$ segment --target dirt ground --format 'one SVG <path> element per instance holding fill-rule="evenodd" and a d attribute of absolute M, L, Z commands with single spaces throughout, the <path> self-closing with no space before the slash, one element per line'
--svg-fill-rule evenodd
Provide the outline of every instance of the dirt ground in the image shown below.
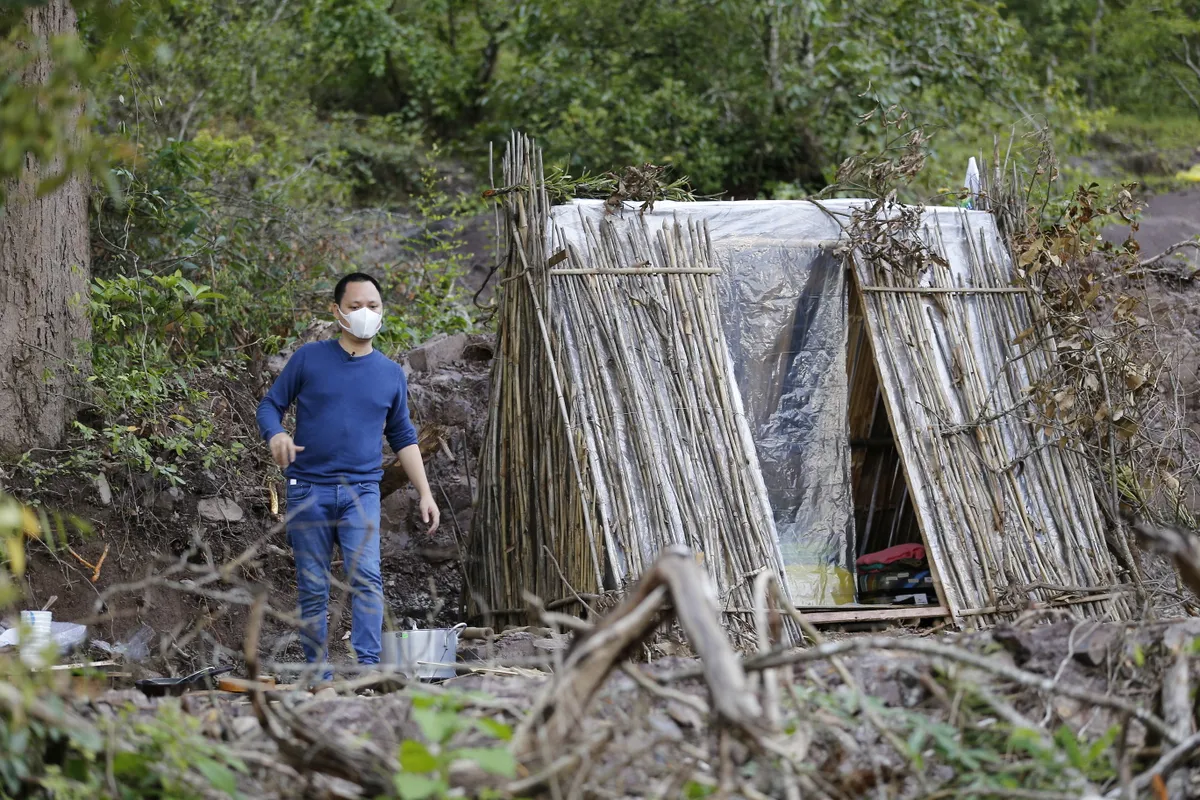
<path fill-rule="evenodd" d="M 1000 797 L 1004 791 L 970 792 L 969 787 L 1003 786 L 1012 779 L 1031 792 L 1053 788 L 1057 793 L 1012 795 L 1041 798 L 1117 796 L 1121 788 L 1089 766 L 1036 755 L 1052 740 L 1113 741 L 1120 731 L 1126 785 L 1153 765 L 1166 749 L 1159 732 L 1147 724 L 1172 713 L 1163 685 L 1172 664 L 1183 664 L 1186 681 L 1196 676 L 1195 657 L 1178 656 L 1180 644 L 1200 634 L 1195 622 L 1137 627 L 1069 621 L 1037 625 L 1033 619 L 979 634 L 928 638 L 900 632 L 870 642 L 873 647 L 847 651 L 840 663 L 815 656 L 776 675 L 787 689 L 779 702 L 781 724 L 759 720 L 749 738 L 734 734 L 708 711 L 724 688 L 707 684 L 696 658 L 648 658 L 608 675 L 578 726 L 566 738 L 542 741 L 513 782 L 490 778 L 510 796 L 616 798 L 709 796 L 699 788 L 729 784 L 728 798 L 786 798 L 789 782 L 808 780 L 805 797 L 851 798 Z M 132 704 L 138 716 L 160 713 L 163 705 L 176 705 L 201 720 L 203 734 L 235 745 L 251 767 L 238 781 L 242 793 L 256 797 L 357 797 L 369 782 L 371 764 L 387 772 L 390 756 L 404 740 L 427 741 L 413 711 L 415 695 L 455 696 L 468 720 L 484 717 L 517 729 L 543 693 L 556 691 L 563 674 L 543 671 L 563 654 L 557 637 L 525 636 L 524 642 L 551 642 L 543 670 L 504 666 L 532 650 L 505 645 L 516 633 L 491 641 L 473 673 L 435 685 L 360 698 L 350 688 L 268 695 L 275 734 L 267 736 L 249 700 L 221 693 L 196 693 L 179 700 L 150 700 L 133 691 L 112 691 L 95 696 L 82 709 L 86 719 L 100 723 Z M 1173 781 L 1171 798 L 1198 797 L 1200 770 L 1183 769 Z M 454 737 L 453 747 L 494 746 L 469 723 Z M 1025 729 L 1033 759 L 1013 756 L 1017 729 Z M 891 644 L 944 648 L 941 655 L 883 650 Z M 765 705 L 773 701 L 754 672 L 746 690 Z M 1127 715 L 1133 705 L 1145 709 L 1147 725 Z M 1094 764 L 1107 763 L 1107 751 L 1091 751 Z M 355 781 L 344 780 L 347 763 L 358 771 Z M 546 781 L 527 783 L 545 765 Z M 821 646 L 844 647 L 846 639 Z M 763 753 L 753 741 L 770 745 Z"/>

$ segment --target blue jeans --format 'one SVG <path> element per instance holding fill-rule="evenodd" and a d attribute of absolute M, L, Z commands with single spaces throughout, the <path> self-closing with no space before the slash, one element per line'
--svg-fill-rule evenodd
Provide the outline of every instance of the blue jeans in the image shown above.
<path fill-rule="evenodd" d="M 352 621 L 351 644 L 359 664 L 375 664 L 379 661 L 384 607 L 380 566 L 380 499 L 378 483 L 314 484 L 289 479 L 287 485 L 288 537 L 296 564 L 298 597 L 303 626 L 299 635 L 307 663 L 327 663 L 327 610 L 330 590 L 332 557 L 335 542 L 341 547 L 345 574 L 352 593 Z M 332 679 L 332 671 L 324 672 L 325 680 Z"/>

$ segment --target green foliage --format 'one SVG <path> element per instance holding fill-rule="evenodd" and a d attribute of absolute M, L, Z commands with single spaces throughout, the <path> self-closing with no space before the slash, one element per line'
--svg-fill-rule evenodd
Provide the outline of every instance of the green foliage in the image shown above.
<path fill-rule="evenodd" d="M 1166 0 L 1149 4 L 1135 0 L 1011 0 L 1005 4 L 1006 14 L 1020 21 L 1031 42 L 1031 53 L 1038 69 L 1050 75 L 1057 75 L 1077 85 L 1093 107 L 1112 106 L 1126 113 L 1137 112 L 1144 118 L 1188 114 L 1193 122 L 1191 145 L 1195 145 L 1196 117 L 1200 112 L 1200 75 L 1193 66 L 1200 69 L 1200 5 L 1194 0 Z"/>
<path fill-rule="evenodd" d="M 120 729 L 120 736 L 105 736 L 89 724 L 71 724 L 63 714 L 67 706 L 44 673 L 40 676 L 14 666 L 4 677 L 26 698 L 36 698 L 44 712 L 36 717 L 21 713 L 0 712 L 0 797 L 131 800 L 149 797 L 194 800 L 215 796 L 238 798 L 237 778 L 247 767 L 229 747 L 201 734 L 199 719 L 182 711 L 177 701 L 162 702 L 153 716 L 142 716 L 132 708 L 120 712 L 112 724 Z"/>
<path fill-rule="evenodd" d="M 861 136 L 857 121 L 875 102 L 906 104 L 918 122 L 983 131 L 989 124 L 1031 113 L 1071 115 L 1075 105 L 1030 75 L 1020 26 L 1001 18 L 994 3 L 939 0 L 895 0 L 876 6 L 844 2 L 756 2 L 737 0 L 660 3 L 573 0 L 507 5 L 485 2 L 468 9 L 455 3 L 397 4 L 391 13 L 401 26 L 384 58 L 363 59 L 355 76 L 442 135 L 469 142 L 468 131 L 498 139 L 514 126 L 540 136 L 550 159 L 572 171 L 635 163 L 669 164 L 690 175 L 700 191 L 754 195 L 777 184 L 819 187 L 827 180 L 826 168 L 853 152 Z"/>
<path fill-rule="evenodd" d="M 202 363 L 199 351 L 216 336 L 215 304 L 224 296 L 183 277 L 180 272 L 159 276 L 146 270 L 134 277 L 95 278 L 89 300 L 93 323 L 92 374 L 86 377 L 92 412 L 73 424 L 81 443 L 64 458 L 39 464 L 28 458 L 21 464 L 37 484 L 56 472 L 95 473 L 105 465 L 122 464 L 176 485 L 184 482 L 183 466 L 190 463 L 207 468 L 236 458 L 243 449 L 243 443 L 215 441 L 215 424 L 204 412 L 208 394 L 188 383 Z"/>
<path fill-rule="evenodd" d="M 703 784 L 693 780 L 687 782 L 683 788 L 683 796 L 689 800 L 701 800 L 713 796 L 718 790 L 718 786 Z"/>
<path fill-rule="evenodd" d="M 949 767 L 950 780 L 938 788 L 937 795 L 967 798 L 1001 796 L 1006 788 L 1063 792 L 1084 787 L 1085 781 L 1100 785 L 1116 777 L 1115 741 L 1120 727 L 1115 727 L 1096 739 L 1086 740 L 1064 724 L 1051 737 L 1043 731 L 1013 726 L 995 718 L 995 710 L 966 686 L 955 725 L 920 709 L 889 707 L 875 699 L 850 692 L 830 694 L 810 688 L 795 689 L 799 701 L 821 710 L 826 720 L 837 720 L 849 731 L 863 724 L 862 709 L 868 705 L 878 719 L 906 745 L 904 754 L 918 774 L 932 775 L 934 766 Z"/>
<path fill-rule="evenodd" d="M 485 718 L 472 718 L 464 715 L 462 698 L 454 694 L 434 695 L 418 695 L 413 698 L 412 718 L 419 726 L 426 741 L 406 740 L 400 744 L 398 759 L 402 770 L 393 777 L 398 796 L 403 800 L 429 800 L 446 797 L 450 789 L 449 778 L 450 765 L 459 761 L 470 762 L 489 774 L 512 779 L 516 773 L 516 761 L 505 743 L 511 739 L 512 731 L 508 726 Z M 490 747 L 452 747 L 456 734 L 472 729 L 500 742 Z"/>
<path fill-rule="evenodd" d="M 986 0 L 888 0 L 875 6 L 844 0 L 738 0 L 507 2 L 332 0 L 250 3 L 237 0 L 81 0 L 79 34 L 33 43 L 20 8 L 0 17 L 0 179 L 10 176 L 28 153 L 105 176 L 108 185 L 94 198 L 93 375 L 79 432 L 87 445 L 56 466 L 87 473 L 118 462 L 180 482 L 185 463 L 227 463 L 239 447 L 197 411 L 207 399 L 199 376 L 217 364 L 237 375 L 327 313 L 328 291 L 338 275 L 356 267 L 376 273 L 384 284 L 388 315 L 379 345 L 392 355 L 437 333 L 470 330 L 474 324 L 462 291 L 464 224 L 479 209 L 446 190 L 438 170 L 455 161 L 482 172 L 482 143 L 516 127 L 535 134 L 546 147 L 551 183 L 574 187 L 615 182 L 616 165 L 658 164 L 688 178 L 698 193 L 801 198 L 831 182 L 842 160 L 891 134 L 879 108 L 900 108 L 932 134 L 924 146 L 931 165 L 908 190 L 910 200 L 950 195 L 961 181 L 966 158 L 988 148 L 995 134 L 1049 120 L 1061 151 L 1078 153 L 1101 126 L 1132 127 L 1130 110 L 1168 105 L 1178 121 L 1161 133 L 1182 145 L 1196 139 L 1187 121 L 1188 58 L 1200 59 L 1195 0 L 1171 0 L 1154 6 L 1110 0 L 1097 18 L 1097 0 L 996 3 Z M 383 256 L 346 252 L 348 208 L 403 203 L 418 227 Z M 21 70 L 43 52 L 54 66 L 44 86 L 20 81 Z M 685 196 L 688 187 L 664 181 L 661 196 Z M 78 140 L 72 114 L 87 100 Z M 212 294 L 188 296 L 189 284 Z M 1080 110 L 1090 94 L 1096 110 Z"/>
<path fill-rule="evenodd" d="M 376 268 L 383 289 L 385 321 L 376 345 L 383 351 L 395 355 L 413 347 L 439 333 L 456 333 L 472 330 L 473 320 L 466 306 L 468 299 L 458 283 L 465 271 L 466 256 L 461 249 L 466 216 L 477 207 L 474 200 L 451 199 L 442 188 L 442 180 L 432 164 L 421 172 L 422 193 L 415 197 L 414 214 L 419 228 L 415 235 L 406 238 L 400 243 L 401 261 L 393 264 L 379 264 Z"/>
<path fill-rule="evenodd" d="M 38 193 L 50 193 L 75 172 L 86 171 L 107 180 L 109 159 L 120 152 L 93 135 L 91 122 L 98 114 L 89 101 L 87 90 L 124 58 L 149 55 L 138 45 L 144 41 L 138 0 L 76 0 L 71 5 L 94 36 L 87 42 L 76 30 L 46 31 L 31 26 L 45 0 L 28 0 L 0 8 L 0 208 L 5 203 L 6 181 L 20 176 L 29 155 L 50 168 L 37 188 Z"/>

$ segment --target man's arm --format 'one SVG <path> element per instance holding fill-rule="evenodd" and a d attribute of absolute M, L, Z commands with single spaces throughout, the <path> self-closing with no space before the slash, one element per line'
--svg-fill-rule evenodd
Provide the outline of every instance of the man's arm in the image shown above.
<path fill-rule="evenodd" d="M 432 534 L 437 530 L 440 520 L 440 512 L 430 490 L 419 447 L 417 433 L 411 421 L 407 400 L 407 385 L 402 370 L 399 376 L 397 391 L 388 415 L 385 427 L 385 435 L 405 473 L 418 491 L 420 498 L 420 511 L 424 522 L 430 525 L 428 533 Z"/>
<path fill-rule="evenodd" d="M 281 467 L 286 467 L 294 461 L 296 452 L 305 449 L 295 445 L 291 437 L 284 429 L 282 423 L 283 416 L 296 397 L 302 384 L 303 348 L 300 348 L 287 362 L 284 368 L 258 406 L 256 416 L 260 432 L 264 440 L 269 443 L 274 460 Z"/>

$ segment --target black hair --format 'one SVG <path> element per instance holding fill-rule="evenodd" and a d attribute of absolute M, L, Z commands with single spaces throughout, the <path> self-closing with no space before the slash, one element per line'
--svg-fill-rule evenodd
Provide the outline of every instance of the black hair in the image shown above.
<path fill-rule="evenodd" d="M 377 280 L 369 274 L 361 272 L 354 272 L 346 275 L 339 280 L 334 289 L 333 295 L 334 301 L 339 307 L 344 295 L 348 284 L 359 282 L 370 282 L 382 295 L 382 290 Z"/>

